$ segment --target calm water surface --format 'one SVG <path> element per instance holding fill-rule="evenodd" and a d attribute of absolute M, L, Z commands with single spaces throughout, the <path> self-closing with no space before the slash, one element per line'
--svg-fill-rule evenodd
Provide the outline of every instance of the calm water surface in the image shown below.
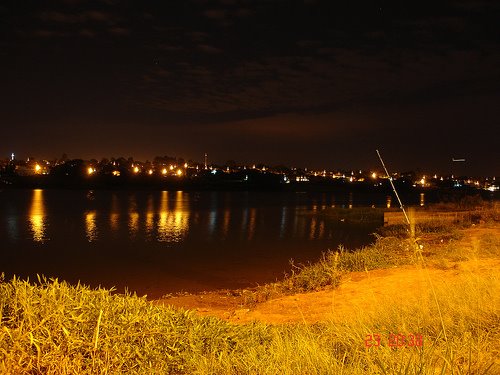
<path fill-rule="evenodd" d="M 125 289 L 155 298 L 171 292 L 247 287 L 281 278 L 288 268 L 291 257 L 297 262 L 316 261 L 326 249 L 336 249 L 340 243 L 352 249 L 371 242 L 375 226 L 350 225 L 317 215 L 323 208 L 349 206 L 357 201 L 351 196 L 337 197 L 329 193 L 196 192 L 134 191 L 0 190 L 0 272 L 32 279 L 38 274 L 93 286 L 115 287 L 119 292 Z"/>

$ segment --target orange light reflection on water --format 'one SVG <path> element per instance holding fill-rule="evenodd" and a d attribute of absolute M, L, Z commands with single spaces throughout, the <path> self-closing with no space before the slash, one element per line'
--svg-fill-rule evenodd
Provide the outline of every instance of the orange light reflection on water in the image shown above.
<path fill-rule="evenodd" d="M 137 233 L 139 230 L 139 214 L 137 211 L 137 205 L 135 197 L 133 195 L 129 197 L 128 214 L 128 227 L 130 236 L 134 237 Z"/>
<path fill-rule="evenodd" d="M 251 208 L 250 211 L 250 215 L 248 227 L 248 235 L 247 239 L 250 240 L 252 240 L 255 234 L 256 225 L 256 221 L 257 211 L 255 208 Z"/>
<path fill-rule="evenodd" d="M 230 219 L 231 213 L 230 209 L 226 208 L 228 209 L 225 209 L 223 219 L 223 225 L 222 230 L 223 238 L 225 238 L 228 236 L 229 230 Z"/>
<path fill-rule="evenodd" d="M 92 211 L 88 211 L 85 215 L 85 220 L 86 236 L 88 241 L 91 242 L 96 241 L 98 238 L 98 233 L 96 221 L 96 212 L 97 211 L 93 210 Z"/>
<path fill-rule="evenodd" d="M 112 231 L 116 233 L 118 231 L 119 227 L 119 215 L 120 217 L 119 210 L 119 205 L 118 198 L 114 193 L 112 196 L 111 207 L 110 220 L 110 224 Z"/>
<path fill-rule="evenodd" d="M 147 202 L 146 215 L 145 223 L 146 227 L 146 234 L 149 240 L 150 239 L 154 238 L 153 232 L 154 228 L 154 206 L 153 197 L 151 194 L 148 198 Z"/>
<path fill-rule="evenodd" d="M 43 242 L 46 238 L 46 224 L 45 219 L 46 215 L 43 194 L 43 189 L 35 189 L 33 192 L 32 201 L 30 209 L 29 216 L 30 227 L 32 234 L 34 242 Z"/>
<path fill-rule="evenodd" d="M 315 238 L 315 234 L 317 225 L 317 219 L 316 217 L 312 217 L 310 226 L 310 230 L 309 239 L 311 239 L 311 240 Z"/>
<path fill-rule="evenodd" d="M 188 195 L 184 195 L 182 191 L 178 191 L 176 194 L 175 205 L 172 211 L 168 209 L 168 202 L 169 192 L 162 191 L 158 224 L 158 241 L 167 242 L 181 242 L 189 230 L 189 215 L 188 208 L 189 206 Z"/>

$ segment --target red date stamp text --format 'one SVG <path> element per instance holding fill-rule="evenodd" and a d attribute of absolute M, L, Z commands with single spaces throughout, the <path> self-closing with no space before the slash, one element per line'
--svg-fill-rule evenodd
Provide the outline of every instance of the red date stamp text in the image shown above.
<path fill-rule="evenodd" d="M 423 336 L 419 334 L 409 334 L 391 333 L 386 336 L 380 335 L 382 334 L 367 334 L 364 341 L 365 347 L 369 348 L 374 347 L 386 346 L 394 348 L 411 347 L 423 347 Z"/>

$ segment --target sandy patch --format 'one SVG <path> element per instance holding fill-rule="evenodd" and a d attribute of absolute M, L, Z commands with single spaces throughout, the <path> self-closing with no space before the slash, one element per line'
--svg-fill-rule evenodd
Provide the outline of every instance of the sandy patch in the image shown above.
<path fill-rule="evenodd" d="M 391 300 L 396 304 L 407 299 L 424 299 L 429 297 L 431 288 L 452 283 L 460 279 L 460 275 L 490 273 L 500 277 L 500 258 L 480 258 L 478 253 L 478 257 L 472 260 L 450 263 L 446 269 L 441 269 L 411 265 L 388 269 L 382 269 L 363 272 L 353 272 L 345 275 L 340 288 L 286 296 L 252 306 L 244 306 L 242 297 L 230 291 L 222 291 L 172 297 L 156 301 L 155 303 L 175 306 L 195 310 L 198 314 L 215 316 L 236 323 L 244 323 L 256 320 L 268 323 L 308 322 L 308 323 L 326 320 L 344 320 L 357 314 L 369 311 L 383 301 Z M 500 235 L 500 226 L 467 229 L 459 246 L 478 252 L 479 238 L 485 234 Z"/>

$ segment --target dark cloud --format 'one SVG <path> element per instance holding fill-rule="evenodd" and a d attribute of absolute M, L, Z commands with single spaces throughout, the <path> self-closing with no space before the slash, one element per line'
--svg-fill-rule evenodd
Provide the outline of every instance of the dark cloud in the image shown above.
<path fill-rule="evenodd" d="M 111 27 L 107 30 L 109 30 L 109 33 L 118 36 L 125 36 L 130 34 L 130 30 L 126 29 L 128 28 L 120 27 Z"/>
<path fill-rule="evenodd" d="M 93 22 L 111 24 L 116 23 L 117 17 L 109 13 L 101 11 L 92 10 L 90 11 L 85 11 L 77 13 L 65 13 L 57 11 L 45 11 L 41 12 L 39 16 L 41 20 L 46 22 L 65 23 L 73 24 L 76 23 L 82 23 Z"/>
<path fill-rule="evenodd" d="M 78 34 L 81 36 L 86 37 L 92 38 L 96 36 L 98 34 L 88 29 L 81 29 Z"/>
<path fill-rule="evenodd" d="M 65 32 L 49 30 L 42 29 L 38 29 L 33 31 L 33 35 L 36 37 L 46 38 L 59 37 L 67 37 L 69 34 Z"/>
<path fill-rule="evenodd" d="M 86 0 L 61 0 L 62 3 L 65 4 L 72 6 L 77 5 L 88 1 Z"/>
<path fill-rule="evenodd" d="M 244 18 L 252 16 L 255 14 L 255 11 L 251 9 L 247 8 L 239 8 L 241 9 L 237 9 L 234 13 L 235 16 L 238 17 Z"/>
<path fill-rule="evenodd" d="M 201 44 L 196 47 L 200 50 L 200 51 L 211 54 L 215 54 L 223 52 L 222 50 L 213 46 L 206 44 Z"/>
<path fill-rule="evenodd" d="M 383 103 L 406 98 L 423 101 L 433 100 L 438 95 L 451 95 L 449 87 L 460 87 L 466 90 L 469 83 L 482 82 L 484 90 L 490 90 L 484 85 L 490 78 L 490 73 L 500 55 L 486 57 L 474 51 L 458 51 L 438 54 L 420 53 L 412 50 L 404 51 L 387 51 L 382 55 L 367 55 L 362 52 L 350 49 L 329 49 L 328 53 L 335 58 L 328 60 L 313 56 L 268 57 L 257 61 L 242 61 L 238 64 L 220 71 L 205 68 L 200 70 L 189 64 L 177 68 L 175 77 L 169 76 L 165 81 L 155 80 L 155 87 L 146 87 L 147 91 L 156 93 L 157 97 L 151 101 L 167 111 L 190 111 L 215 114 L 242 110 L 242 117 L 249 113 L 268 115 L 271 107 L 273 113 L 305 112 L 330 109 L 337 110 L 342 107 L 371 102 Z M 173 81 L 182 76 L 182 85 L 177 89 Z M 168 91 L 162 90 L 162 86 L 169 87 Z"/>
<path fill-rule="evenodd" d="M 217 20 L 224 19 L 227 17 L 228 13 L 226 10 L 222 9 L 209 9 L 204 12 L 204 15 L 208 18 L 215 19 Z"/>
<path fill-rule="evenodd" d="M 188 34 L 192 41 L 196 43 L 198 42 L 202 42 L 208 39 L 209 39 L 209 34 L 205 32 L 195 31 L 191 32 L 188 32 Z"/>
<path fill-rule="evenodd" d="M 82 17 L 81 15 L 62 13 L 63 12 L 49 11 L 45 11 L 40 14 L 40 19 L 47 22 L 48 21 L 52 22 L 69 23 L 77 23 L 82 22 Z"/>

